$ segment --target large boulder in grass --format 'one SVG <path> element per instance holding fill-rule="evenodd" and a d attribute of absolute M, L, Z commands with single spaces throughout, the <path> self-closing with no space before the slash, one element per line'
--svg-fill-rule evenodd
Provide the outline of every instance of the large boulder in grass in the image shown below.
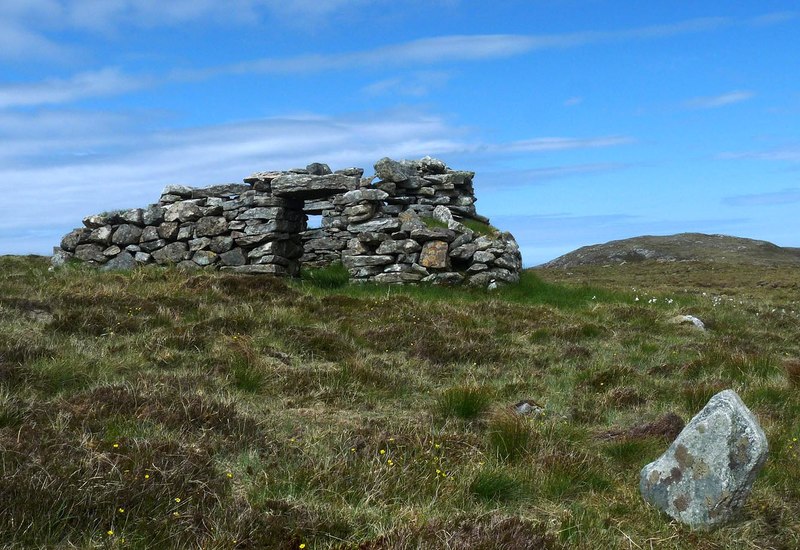
<path fill-rule="evenodd" d="M 749 495 L 754 481 L 767 458 L 768 444 L 764 433 L 757 420 L 733 390 L 725 390 L 712 397 L 708 404 L 690 421 L 663 455 L 643 468 L 640 474 L 640 490 L 645 500 L 665 512 L 673 518 L 697 529 L 708 529 L 728 521 L 741 509 Z"/>

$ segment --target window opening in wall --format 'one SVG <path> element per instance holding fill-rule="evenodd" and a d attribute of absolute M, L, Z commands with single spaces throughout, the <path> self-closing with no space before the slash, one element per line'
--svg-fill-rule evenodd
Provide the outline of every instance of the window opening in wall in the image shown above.
<path fill-rule="evenodd" d="M 317 229 L 322 227 L 322 215 L 308 215 L 307 229 Z"/>

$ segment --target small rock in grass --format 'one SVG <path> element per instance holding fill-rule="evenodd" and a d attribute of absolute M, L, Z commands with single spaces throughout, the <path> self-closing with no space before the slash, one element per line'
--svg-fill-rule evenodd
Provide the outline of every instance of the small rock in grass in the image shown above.
<path fill-rule="evenodd" d="M 686 325 L 692 325 L 701 331 L 705 331 L 706 329 L 705 325 L 702 320 L 694 316 L 690 315 L 677 315 L 668 321 L 673 324 Z"/>
<path fill-rule="evenodd" d="M 518 414 L 523 415 L 527 415 L 538 416 L 544 413 L 545 408 L 534 401 L 530 399 L 526 399 L 521 401 L 520 401 L 513 406 L 514 411 Z"/>

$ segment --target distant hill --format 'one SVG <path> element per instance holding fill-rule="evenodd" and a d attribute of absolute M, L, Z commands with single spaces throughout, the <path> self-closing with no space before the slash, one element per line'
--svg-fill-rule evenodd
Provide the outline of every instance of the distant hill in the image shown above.
<path fill-rule="evenodd" d="M 674 262 L 697 261 L 767 266 L 800 266 L 800 248 L 785 248 L 766 241 L 720 235 L 711 235 L 699 233 L 683 233 L 669 236 L 643 236 L 583 247 L 539 266 L 545 268 L 569 268 L 578 266 L 601 265 L 615 265 L 647 261 Z"/>

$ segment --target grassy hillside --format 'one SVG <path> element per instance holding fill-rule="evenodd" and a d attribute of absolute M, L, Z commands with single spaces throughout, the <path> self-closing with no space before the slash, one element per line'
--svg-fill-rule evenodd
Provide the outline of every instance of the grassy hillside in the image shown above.
<path fill-rule="evenodd" d="M 330 269 L 294 282 L 150 268 L 127 273 L 100 273 L 77 265 L 51 273 L 44 258 L 1 257 L 0 262 L 0 547 L 68 546 L 82 548 L 472 548 L 795 548 L 800 546 L 800 394 L 800 334 L 794 270 L 720 270 L 694 265 L 691 275 L 664 271 L 657 266 L 526 273 L 520 286 L 492 292 L 459 289 L 341 286 L 342 274 Z M 625 434 L 630 427 L 656 421 L 671 411 L 687 421 L 717 390 L 733 387 L 759 418 L 770 441 L 770 457 L 740 522 L 711 533 L 693 533 L 644 505 L 638 493 L 638 470 L 665 450 L 671 438 L 654 429 Z M 698 315 L 712 329 L 706 333 L 667 322 L 677 313 Z M 542 407 L 543 413 L 519 417 L 510 406 L 527 398 Z"/>
<path fill-rule="evenodd" d="M 568 268 L 583 266 L 645 262 L 650 261 L 676 262 L 699 261 L 706 263 L 790 267 L 800 267 L 800 249 L 780 247 L 770 242 L 723 235 L 712 235 L 697 233 L 682 233 L 668 236 L 642 236 L 583 247 L 546 263 L 543 267 L 553 268 L 557 267 Z"/>

